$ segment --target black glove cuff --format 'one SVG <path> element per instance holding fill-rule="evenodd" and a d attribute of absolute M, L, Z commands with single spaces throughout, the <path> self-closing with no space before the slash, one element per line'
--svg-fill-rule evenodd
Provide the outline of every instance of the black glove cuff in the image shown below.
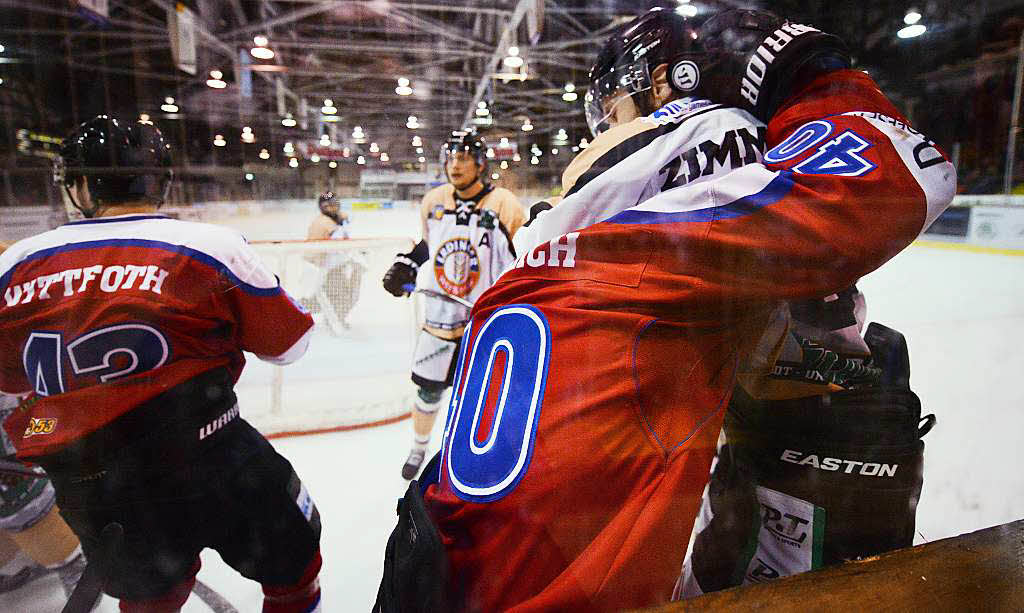
<path fill-rule="evenodd" d="M 396 261 L 403 261 L 414 268 L 417 268 L 429 259 L 429 250 L 426 241 L 421 239 L 409 253 L 403 254 L 398 254 Z"/>

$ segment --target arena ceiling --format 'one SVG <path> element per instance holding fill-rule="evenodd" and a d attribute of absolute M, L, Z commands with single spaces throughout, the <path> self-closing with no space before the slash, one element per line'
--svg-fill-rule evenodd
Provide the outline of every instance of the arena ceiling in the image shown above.
<path fill-rule="evenodd" d="M 145 112 L 164 127 L 175 126 L 191 160 L 204 160 L 217 133 L 230 143 L 219 163 L 232 161 L 229 149 L 251 157 L 240 142 L 245 125 L 254 132 L 253 150 L 266 147 L 278 153 L 283 142 L 317 139 L 327 132 L 334 141 L 379 160 L 386 151 L 394 164 L 436 159 L 437 146 L 450 131 L 475 122 L 492 140 L 504 135 L 518 141 L 521 150 L 536 142 L 546 150 L 561 128 L 570 148 L 588 135 L 581 105 L 589 63 L 612 27 L 652 7 L 679 8 L 676 0 L 477 0 L 445 3 L 427 0 L 158 0 L 108 0 L 107 18 L 97 18 L 73 1 L 1 0 L 0 100 L 9 132 L 22 127 L 57 134 L 99 111 L 129 117 Z M 979 61 L 1013 63 L 1024 16 L 1023 1 L 995 0 L 971 3 L 942 0 L 918 2 L 812 0 L 751 3 L 691 0 L 692 11 L 703 12 L 724 6 L 758 5 L 843 36 L 853 47 L 857 63 L 912 104 L 926 74 L 937 79 L 956 74 L 956 66 Z M 196 62 L 194 75 L 179 69 L 172 55 L 171 17 L 182 5 L 195 15 Z M 928 33 L 915 39 L 897 39 L 906 12 L 916 6 Z M 526 79 L 506 78 L 515 71 L 505 63 L 511 45 L 519 48 Z M 251 56 L 255 36 L 264 36 L 275 57 L 262 61 Z M 211 70 L 221 70 L 226 87 L 217 90 L 207 85 Z M 160 110 L 167 97 L 173 98 L 177 113 Z M 298 120 L 296 127 L 283 125 L 282 111 Z M 324 100 L 332 100 L 336 113 L 323 114 Z M 419 154 L 411 140 L 419 134 L 424 152 Z M 567 83 L 575 87 L 576 99 L 565 95 Z M 406 80 L 412 94 L 398 95 Z M 411 116 L 417 117 L 416 130 L 406 126 Z M 365 136 L 352 136 L 357 125 Z M 522 131 L 527 119 L 533 131 Z"/>

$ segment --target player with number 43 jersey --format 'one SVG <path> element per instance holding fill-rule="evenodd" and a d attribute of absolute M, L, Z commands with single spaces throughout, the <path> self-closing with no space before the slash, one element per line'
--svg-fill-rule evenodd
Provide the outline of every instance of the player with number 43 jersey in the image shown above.
<path fill-rule="evenodd" d="M 229 566 L 262 585 L 267 613 L 319 612 L 320 520 L 314 503 L 289 462 L 242 418 L 233 388 L 244 366 L 243 350 L 276 364 L 292 363 L 306 352 L 313 325 L 312 317 L 289 297 L 242 236 L 226 228 L 172 219 L 157 213 L 171 178 L 170 146 L 151 122 L 124 122 L 102 115 L 80 125 L 64 141 L 55 174 L 66 198 L 85 218 L 13 244 L 0 258 L 0 392 L 32 395 L 4 423 L 20 458 L 42 465 L 52 482 L 61 514 L 81 541 L 89 560 L 116 546 L 116 555 L 107 555 L 103 588 L 127 612 L 180 610 L 193 587 L 202 549 L 214 548 Z M 120 544 L 110 544 L 117 525 L 124 534 Z"/>
<path fill-rule="evenodd" d="M 834 60 L 814 28 L 787 23 L 780 34 L 728 38 L 746 44 L 744 54 L 724 50 L 697 25 L 681 64 L 704 85 L 692 95 L 745 110 L 767 124 L 765 162 L 747 164 L 717 178 L 673 187 L 638 204 L 630 203 L 587 227 L 565 228 L 525 254 L 477 302 L 465 334 L 439 464 L 424 476 L 426 508 L 438 529 L 450 565 L 448 597 L 460 611 L 624 610 L 669 601 L 701 498 L 739 364 L 749 355 L 779 301 L 818 297 L 842 290 L 904 249 L 950 204 L 955 188 L 955 170 L 935 144 L 912 128 L 867 75 Z M 746 15 L 740 15 L 733 34 L 744 34 Z"/>

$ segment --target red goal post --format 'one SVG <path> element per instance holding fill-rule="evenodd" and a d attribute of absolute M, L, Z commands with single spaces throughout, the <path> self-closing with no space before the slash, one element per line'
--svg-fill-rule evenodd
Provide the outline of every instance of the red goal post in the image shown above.
<path fill-rule="evenodd" d="M 410 379 L 411 359 L 419 326 L 419 300 L 391 296 L 380 284 L 396 253 L 410 251 L 414 241 L 405 236 L 342 240 L 256 241 L 251 243 L 291 296 L 314 316 L 315 326 L 308 353 L 296 363 L 282 367 L 263 362 L 250 355 L 236 388 L 242 415 L 268 437 L 346 430 L 385 424 L 409 417 L 415 391 Z"/>

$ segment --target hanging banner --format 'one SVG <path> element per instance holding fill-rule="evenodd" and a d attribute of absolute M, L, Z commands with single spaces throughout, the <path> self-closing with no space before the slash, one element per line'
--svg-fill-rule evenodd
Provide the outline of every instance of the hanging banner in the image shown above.
<path fill-rule="evenodd" d="M 525 17 L 526 20 L 528 39 L 531 45 L 536 45 L 539 41 L 543 33 L 545 5 L 543 0 L 534 0 L 527 9 Z"/>
<path fill-rule="evenodd" d="M 239 60 L 237 66 L 237 71 L 236 80 L 239 85 L 240 95 L 243 98 L 252 98 L 252 71 L 250 68 L 251 61 L 248 51 L 244 49 L 240 49 L 238 53 Z"/>
<path fill-rule="evenodd" d="M 197 71 L 196 39 L 195 26 L 195 14 L 183 4 L 178 2 L 174 9 L 168 10 L 168 25 L 171 47 L 172 58 L 177 68 L 191 75 L 196 75 Z"/>
<path fill-rule="evenodd" d="M 298 108 L 298 118 L 299 126 L 303 131 L 308 129 L 307 113 L 308 115 L 308 106 L 305 98 L 300 98 Z"/>
<path fill-rule="evenodd" d="M 287 112 L 285 93 L 284 85 L 282 79 L 276 76 L 275 81 L 276 96 L 277 112 L 279 117 L 284 117 Z"/>

